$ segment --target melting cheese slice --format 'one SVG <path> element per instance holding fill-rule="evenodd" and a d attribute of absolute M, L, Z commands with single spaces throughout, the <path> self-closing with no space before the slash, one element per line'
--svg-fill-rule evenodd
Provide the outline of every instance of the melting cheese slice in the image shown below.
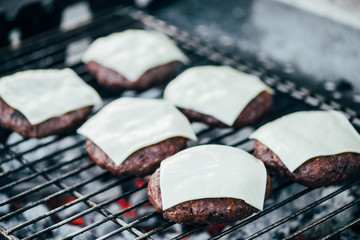
<path fill-rule="evenodd" d="M 91 44 L 84 54 L 82 60 L 85 62 L 94 61 L 121 74 L 130 81 L 134 82 L 145 73 L 149 69 L 175 61 L 179 61 L 185 63 L 189 62 L 188 58 L 180 50 L 173 41 L 163 34 L 156 32 L 141 30 L 128 30 L 121 32 L 112 34 L 108 36 L 97 39 Z"/>
<path fill-rule="evenodd" d="M 262 91 L 266 91 L 272 94 L 272 90 L 263 83 L 258 77 L 244 73 L 227 66 L 203 66 L 191 68 L 185 71 L 168 84 L 164 93 L 164 97 L 175 105 L 182 108 L 187 108 L 212 116 L 231 127 L 239 115 L 248 104 L 252 100 Z"/>
<path fill-rule="evenodd" d="M 85 107 L 95 105 L 101 102 L 101 98 L 95 90 L 89 86 L 71 69 L 51 69 L 47 70 L 31 70 L 19 72 L 12 75 L 7 76 L 0 79 L 0 96 L 8 105 L 22 113 L 31 124 L 35 125 L 54 117 L 60 116 L 68 112 L 76 110 Z"/>
<path fill-rule="evenodd" d="M 160 169 L 160 185 L 163 208 L 165 210 L 180 203 L 187 201 L 206 198 L 219 198 L 223 197 L 241 199 L 259 210 L 263 209 L 265 195 L 267 174 L 263 163 L 258 159 L 246 152 L 242 150 L 232 147 L 220 145 L 203 145 L 190 148 L 182 151 L 162 161 Z"/>
<path fill-rule="evenodd" d="M 308 160 L 315 157 L 322 156 L 333 155 L 346 152 L 351 152 L 360 153 L 360 136 L 348 120 L 342 113 L 335 111 L 301 111 L 284 116 L 261 127 L 249 136 L 250 138 L 258 140 L 274 152 L 291 172 L 295 171 L 299 166 Z"/>
<path fill-rule="evenodd" d="M 172 105 L 164 100 L 152 99 L 138 99 L 125 97 L 114 101 L 109 104 L 85 123 L 78 130 L 79 133 L 87 137 L 99 147 L 113 160 L 116 165 L 120 165 L 129 155 L 142 148 L 162 141 L 172 137 L 182 136 L 196 141 L 196 137 L 192 128 L 185 116 Z"/>

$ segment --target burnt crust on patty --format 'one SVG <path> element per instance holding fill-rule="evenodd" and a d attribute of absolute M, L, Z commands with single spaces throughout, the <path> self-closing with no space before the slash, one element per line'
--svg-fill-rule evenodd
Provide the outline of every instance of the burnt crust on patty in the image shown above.
<path fill-rule="evenodd" d="M 281 177 L 287 177 L 294 181 L 311 188 L 316 188 L 324 186 L 328 186 L 343 181 L 348 176 L 357 170 L 360 166 L 360 154 L 354 153 L 342 153 L 334 155 L 314 157 L 308 160 L 300 166 L 293 172 L 290 172 L 277 155 L 259 141 L 255 141 L 254 148 L 254 155 L 262 161 L 263 161 L 268 170 L 271 175 L 275 175 Z"/>
<path fill-rule="evenodd" d="M 160 185 L 160 169 L 159 167 L 151 177 L 147 189 L 149 200 L 158 212 L 162 213 L 164 218 L 170 220 L 183 224 L 209 224 L 230 223 L 245 218 L 258 210 L 240 199 L 228 198 L 210 198 L 200 199 L 183 202 L 163 211 L 162 208 L 162 201 Z M 270 176 L 267 176 L 265 199 L 267 199 L 270 193 L 271 187 L 271 181 Z"/>
<path fill-rule="evenodd" d="M 98 79 L 99 84 L 113 91 L 119 91 L 132 89 L 133 90 L 144 90 L 152 86 L 159 85 L 161 84 L 171 77 L 176 73 L 178 69 L 180 64 L 177 60 L 160 66 L 155 67 L 147 71 L 138 79 L 134 82 L 128 80 L 121 74 L 94 61 L 89 61 L 86 65 L 87 69 Z"/>
<path fill-rule="evenodd" d="M 35 138 L 39 138 L 44 137 L 55 134 L 59 134 L 66 130 L 71 129 L 77 126 L 81 123 L 88 117 L 91 112 L 92 107 L 91 106 L 72 111 L 64 114 L 60 116 L 51 118 L 41 123 L 34 125 L 31 124 L 22 113 L 15 109 L 9 106 L 5 101 L 0 98 L 0 125 L 6 128 L 11 129 L 26 138 L 34 137 Z"/>
<path fill-rule="evenodd" d="M 86 149 L 91 158 L 98 164 L 101 168 L 106 169 L 115 175 L 128 175 L 145 176 L 153 173 L 160 165 L 161 161 L 186 147 L 186 138 L 182 137 L 173 137 L 160 142 L 140 149 L 133 153 L 128 157 L 118 166 L 109 158 L 107 154 L 89 139 L 86 140 Z"/>
<path fill-rule="evenodd" d="M 253 125 L 263 119 L 271 113 L 272 109 L 273 102 L 271 94 L 265 91 L 263 91 L 253 99 L 249 103 L 239 115 L 234 123 L 231 127 L 238 128 L 249 125 Z M 187 117 L 191 121 L 199 122 L 203 122 L 213 127 L 230 127 L 214 117 L 196 111 L 191 109 L 185 109 L 179 108 Z"/>

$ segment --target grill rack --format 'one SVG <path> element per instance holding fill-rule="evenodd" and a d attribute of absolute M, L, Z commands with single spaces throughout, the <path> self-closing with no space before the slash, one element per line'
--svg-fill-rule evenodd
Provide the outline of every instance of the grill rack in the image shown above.
<path fill-rule="evenodd" d="M 161 225 L 155 226 L 147 231 L 141 230 L 141 224 L 152 219 L 162 217 L 153 209 L 148 213 L 129 221 L 124 220 L 124 214 L 143 208 L 149 201 L 146 197 L 115 213 L 107 209 L 107 205 L 133 195 L 146 188 L 146 184 L 141 186 L 131 186 L 132 182 L 137 179 L 133 177 L 113 177 L 105 171 L 101 171 L 88 157 L 84 149 L 84 139 L 70 132 L 64 135 L 55 137 L 24 150 L 18 147 L 32 140 L 20 139 L 11 143 L 0 143 L 0 180 L 1 184 L 0 193 L 11 194 L 13 189 L 39 177 L 44 181 L 26 190 L 17 193 L 0 202 L 0 207 L 16 203 L 50 187 L 56 189 L 49 195 L 25 202 L 24 205 L 0 217 L 0 226 L 5 221 L 17 217 L 25 212 L 66 194 L 72 195 L 75 200 L 54 208 L 45 213 L 7 228 L 0 227 L 0 238 L 9 239 L 44 239 L 52 234 L 49 233 L 93 212 L 101 214 L 101 219 L 85 225 L 61 238 L 66 239 L 80 238 L 93 229 L 102 227 L 104 223 L 113 222 L 118 228 L 98 237 L 102 239 L 123 236 L 118 234 L 130 233 L 134 239 L 160 239 L 163 234 L 171 231 L 176 224 L 170 221 L 162 221 Z M 274 97 L 275 112 L 265 120 L 270 121 L 288 113 L 300 110 L 323 109 L 334 109 L 343 111 L 359 132 L 360 121 L 358 112 L 332 100 L 328 101 L 323 96 L 311 93 L 309 89 L 296 86 L 287 75 L 273 69 L 267 69 L 255 61 L 245 61 L 236 56 L 230 56 L 195 37 L 141 11 L 128 7 L 120 7 L 115 10 L 109 10 L 98 15 L 89 24 L 65 33 L 53 31 L 26 40 L 20 49 L 13 51 L 5 48 L 0 50 L 0 75 L 6 75 L 21 70 L 36 68 L 60 68 L 65 66 L 66 49 L 69 44 L 77 40 L 88 37 L 92 39 L 129 28 L 142 28 L 155 29 L 163 32 L 174 39 L 192 61 L 191 65 L 216 64 L 230 65 L 242 71 L 256 75 L 277 91 Z M 190 142 L 190 145 L 210 143 L 220 143 L 238 147 L 251 152 L 252 141 L 246 139 L 251 131 L 264 123 L 265 121 L 252 127 L 246 127 L 238 130 L 210 128 L 202 124 L 197 131 L 199 142 Z M 291 220 L 303 214 L 349 189 L 359 188 L 360 177 L 353 176 L 340 185 L 336 190 L 260 229 L 255 228 L 253 233 L 241 238 L 254 239 L 285 225 Z M 228 236 L 283 207 L 288 204 L 317 190 L 304 188 L 278 202 L 271 204 L 267 200 L 264 210 L 227 227 L 224 231 L 211 236 L 211 240 Z M 106 102 L 121 96 L 132 96 L 141 97 L 147 94 L 157 98 L 161 97 L 164 86 L 156 87 L 143 92 L 126 91 L 120 94 L 112 94 L 99 87 L 94 79 L 86 70 L 83 64 L 77 63 L 71 66 L 84 80 L 97 89 Z M 43 219 L 48 219 L 79 204 L 86 204 L 86 209 L 37 231 L 28 230 L 25 236 L 20 235 L 23 229 L 27 229 Z M 354 206 L 359 206 L 359 198 L 337 208 L 332 212 L 315 220 L 310 224 L 294 231 L 283 239 L 291 239 L 344 211 L 354 210 Z M 354 226 L 360 222 L 360 217 L 346 220 L 342 226 L 327 233 L 322 239 L 329 239 Z M 120 195 L 98 202 L 92 198 L 120 185 L 124 187 L 131 185 L 130 189 L 126 189 Z M 283 180 L 276 180 L 269 200 L 286 191 L 296 184 Z M 184 227 L 173 239 L 182 239 L 207 230 L 205 226 Z M 77 177 L 88 171 L 96 171 L 95 175 L 71 185 L 67 183 L 68 178 Z M 98 179 L 105 183 L 94 191 L 84 193 L 83 188 L 88 185 L 93 185 Z M 48 148 L 53 145 L 61 145 L 62 141 L 69 138 L 75 140 L 72 144 L 52 151 Z M 28 161 L 28 155 L 46 148 L 46 155 Z M 79 155 L 68 160 L 62 160 L 63 154 L 78 149 Z M 19 164 L 16 168 L 4 170 L 4 165 L 13 162 Z M 44 163 L 51 163 L 59 157 L 59 162 L 44 168 L 38 166 Z M 6 132 L 2 130 L 2 139 L 6 139 Z M 78 167 L 71 169 L 65 169 L 74 165 Z"/>

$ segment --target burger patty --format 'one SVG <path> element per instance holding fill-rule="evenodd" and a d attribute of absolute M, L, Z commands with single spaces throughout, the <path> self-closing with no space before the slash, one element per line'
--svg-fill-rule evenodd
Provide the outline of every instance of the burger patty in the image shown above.
<path fill-rule="evenodd" d="M 88 138 L 86 141 L 86 149 L 88 153 L 93 160 L 95 162 L 104 169 L 106 169 L 115 175 L 128 175 L 145 176 L 151 174 L 160 166 L 160 162 L 166 158 L 178 152 L 186 147 L 186 139 L 183 137 L 173 137 L 160 142 L 140 149 L 133 153 L 123 162 L 118 166 L 109 158 L 107 154 L 90 140 Z"/>
<path fill-rule="evenodd" d="M 341 153 L 336 155 L 322 156 L 311 158 L 304 163 L 293 172 L 290 172 L 277 155 L 259 141 L 255 141 L 254 148 L 254 155 L 264 162 L 270 174 L 282 177 L 287 177 L 294 181 L 306 186 L 313 188 L 324 186 L 328 186 L 341 181 L 354 172 L 360 167 L 360 154 L 354 153 Z"/>
<path fill-rule="evenodd" d="M 71 129 L 84 121 L 88 117 L 91 112 L 92 107 L 86 107 L 73 111 L 72 111 L 60 116 L 51 118 L 39 124 L 33 125 L 28 121 L 24 115 L 17 110 L 9 106 L 5 101 L 0 98 L 0 125 L 6 128 L 12 129 L 14 131 L 19 133 L 24 137 L 32 137 L 39 138 L 48 136 L 54 134 L 59 134 L 68 129 Z"/>
<path fill-rule="evenodd" d="M 272 110 L 272 106 L 273 102 L 271 94 L 265 91 L 263 91 L 252 100 L 244 109 L 239 115 L 234 123 L 232 127 L 239 128 L 247 125 L 251 125 L 256 123 L 267 116 Z M 230 127 L 214 117 L 196 111 L 191 109 L 180 109 L 188 118 L 191 121 L 203 122 L 211 126 L 218 127 Z"/>
<path fill-rule="evenodd" d="M 149 198 L 149 200 L 158 212 L 162 212 L 164 218 L 170 220 L 183 224 L 209 224 L 230 223 L 245 218 L 258 210 L 242 200 L 231 198 L 207 198 L 188 201 L 178 204 L 164 211 L 162 209 L 162 199 L 160 185 L 160 169 L 159 167 L 151 177 L 148 186 L 147 191 Z M 271 180 L 269 176 L 267 176 L 265 199 L 267 199 L 270 193 L 271 185 Z"/>
<path fill-rule="evenodd" d="M 89 61 L 86 65 L 88 70 L 95 75 L 100 85 L 101 85 L 111 90 L 116 91 L 126 90 L 127 89 L 142 90 L 146 89 L 152 86 L 161 84 L 177 72 L 179 66 L 179 62 L 175 61 L 159 66 L 153 68 L 144 73 L 139 79 L 134 82 L 128 80 L 124 76 L 117 72 L 109 68 L 105 67 L 94 61 Z"/>

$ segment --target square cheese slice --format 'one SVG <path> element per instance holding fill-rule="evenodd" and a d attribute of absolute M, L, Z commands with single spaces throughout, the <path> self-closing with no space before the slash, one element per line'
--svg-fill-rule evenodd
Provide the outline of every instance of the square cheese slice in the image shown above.
<path fill-rule="evenodd" d="M 233 125 L 239 115 L 250 102 L 259 94 L 264 91 L 272 93 L 272 89 L 266 85 L 256 76 L 247 74 L 239 71 L 228 66 L 201 66 L 187 69 L 168 84 L 164 92 L 164 98 L 179 107 L 191 109 L 204 114 L 214 117 L 229 126 Z"/>
<path fill-rule="evenodd" d="M 101 103 L 101 99 L 97 92 L 83 81 L 72 69 L 49 69 L 47 70 L 29 70 L 20 72 L 1 78 L 0 79 L 0 97 L 11 107 L 21 112 L 32 125 L 41 123 L 53 117 L 57 117 L 69 112 L 85 107 L 95 105 Z"/>
<path fill-rule="evenodd" d="M 111 69 L 121 74 L 129 81 L 134 82 L 140 78 L 145 72 L 155 67 L 163 65 L 175 61 L 179 61 L 185 64 L 189 62 L 188 58 L 180 50 L 173 41 L 163 34 L 153 31 L 131 29 L 122 32 L 114 33 L 108 36 L 103 37 L 96 40 L 91 44 L 84 54 L 82 60 L 86 63 L 90 61 L 94 61 L 103 66 Z"/>
<path fill-rule="evenodd" d="M 165 210 L 180 203 L 192 200 L 207 198 L 234 198 L 243 200 L 257 209 L 262 210 L 265 197 L 267 174 L 264 164 L 258 159 L 246 152 L 237 148 L 220 145 L 201 145 L 184 150 L 173 155 L 161 162 L 160 173 L 160 185 L 163 209 Z"/>
<path fill-rule="evenodd" d="M 289 170 L 291 172 L 295 171 L 301 164 L 314 157 L 332 155 L 348 152 L 360 153 L 360 136 L 345 116 L 341 112 L 330 110 L 332 111 L 301 111 L 287 115 L 264 125 L 251 134 L 249 138 L 256 139 L 273 151 L 281 160 Z"/>
<path fill-rule="evenodd" d="M 126 158 L 136 151 L 144 147 L 158 143 L 169 138 L 179 136 L 191 139 L 196 141 L 196 137 L 190 124 L 186 117 L 171 104 L 163 100 L 155 99 L 145 99 L 124 97 L 114 101 L 105 106 L 104 108 L 91 118 L 78 129 L 78 133 L 82 134 L 88 138 L 100 148 L 113 160 L 116 165 L 120 165 Z"/>

